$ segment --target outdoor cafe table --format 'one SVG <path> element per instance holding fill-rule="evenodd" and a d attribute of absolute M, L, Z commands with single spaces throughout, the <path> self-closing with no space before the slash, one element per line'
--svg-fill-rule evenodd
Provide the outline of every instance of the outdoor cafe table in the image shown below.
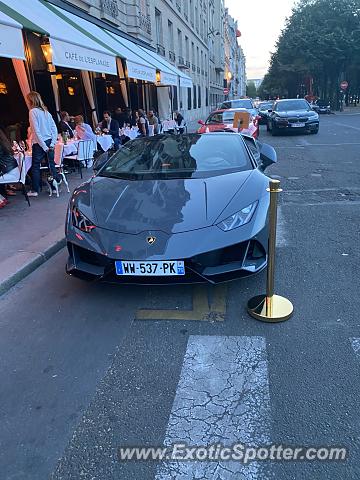
<path fill-rule="evenodd" d="M 111 135 L 96 135 L 97 143 L 98 143 L 104 152 L 108 151 L 112 146 L 113 144 L 113 139 Z"/>
<path fill-rule="evenodd" d="M 138 137 L 138 133 L 139 135 L 138 128 L 131 128 L 133 129 L 127 128 L 125 128 L 120 130 L 120 134 L 128 137 L 132 140 Z"/>
<path fill-rule="evenodd" d="M 176 122 L 173 120 L 164 120 L 162 123 L 162 127 L 164 132 L 171 130 L 175 130 L 177 126 Z"/>

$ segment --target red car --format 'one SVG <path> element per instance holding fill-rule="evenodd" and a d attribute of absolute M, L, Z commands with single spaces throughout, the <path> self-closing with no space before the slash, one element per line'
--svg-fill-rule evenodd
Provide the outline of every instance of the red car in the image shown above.
<path fill-rule="evenodd" d="M 244 109 L 227 109 L 225 110 L 218 110 L 211 112 L 206 121 L 199 120 L 198 123 L 202 126 L 198 129 L 198 133 L 206 133 L 211 132 L 222 131 L 225 129 L 230 129 L 237 132 L 237 129 L 233 127 L 234 119 L 236 112 L 248 112 Z M 248 134 L 246 135 L 252 136 L 256 139 L 259 135 L 259 131 L 258 116 L 254 116 L 250 115 L 249 128 L 244 129 L 240 129 L 241 133 Z"/>

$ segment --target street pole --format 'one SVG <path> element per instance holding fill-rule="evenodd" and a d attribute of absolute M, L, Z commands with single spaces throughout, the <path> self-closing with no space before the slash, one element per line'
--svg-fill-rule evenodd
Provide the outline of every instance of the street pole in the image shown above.
<path fill-rule="evenodd" d="M 290 318 L 293 313 L 293 305 L 288 299 L 274 294 L 275 274 L 276 237 L 277 217 L 277 200 L 278 194 L 282 191 L 279 180 L 270 179 L 268 191 L 270 192 L 269 225 L 268 256 L 267 281 L 266 294 L 255 296 L 249 300 L 247 308 L 250 315 L 258 320 L 265 322 L 274 323 L 284 321 Z"/>

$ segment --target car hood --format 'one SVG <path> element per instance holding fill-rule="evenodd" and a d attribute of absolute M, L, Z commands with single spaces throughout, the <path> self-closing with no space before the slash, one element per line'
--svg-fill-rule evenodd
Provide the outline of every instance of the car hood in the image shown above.
<path fill-rule="evenodd" d="M 212 225 L 246 181 L 252 170 L 202 179 L 181 179 L 132 181 L 100 177 L 95 177 L 91 183 L 91 203 L 96 225 L 102 228 L 123 233 L 137 234 L 143 231 L 159 230 L 169 234 L 184 232 L 207 227 Z"/>
<path fill-rule="evenodd" d="M 310 116 L 308 115 L 312 113 L 312 111 L 306 110 L 288 110 L 290 111 L 275 112 L 276 116 L 283 118 L 289 117 L 306 116 Z"/>

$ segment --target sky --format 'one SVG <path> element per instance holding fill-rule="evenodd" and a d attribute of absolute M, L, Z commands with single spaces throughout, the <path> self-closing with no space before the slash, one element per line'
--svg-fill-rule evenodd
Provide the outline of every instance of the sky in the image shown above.
<path fill-rule="evenodd" d="M 271 52 L 275 51 L 275 44 L 281 31 L 285 24 L 286 17 L 290 15 L 292 8 L 297 0 L 225 0 L 225 6 L 229 8 L 229 12 L 234 19 L 238 21 L 238 27 L 242 35 L 239 40 L 239 43 L 242 47 L 246 56 L 247 78 L 252 79 L 262 78 L 268 69 Z"/>

